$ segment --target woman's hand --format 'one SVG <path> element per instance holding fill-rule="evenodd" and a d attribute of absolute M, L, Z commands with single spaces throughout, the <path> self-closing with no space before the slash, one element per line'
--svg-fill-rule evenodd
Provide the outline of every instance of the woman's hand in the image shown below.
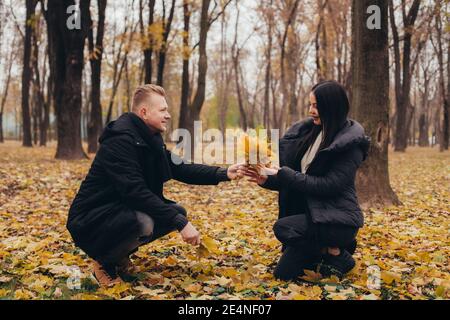
<path fill-rule="evenodd" d="M 279 170 L 280 170 L 280 168 L 276 166 L 268 167 L 270 168 L 262 166 L 258 169 L 263 170 L 266 175 L 277 175 Z"/>
<path fill-rule="evenodd" d="M 255 168 L 247 165 L 245 166 L 241 166 L 240 169 L 241 173 L 245 176 L 248 177 L 250 182 L 253 182 L 259 184 L 257 185 L 262 185 L 267 181 L 268 177 L 267 175 L 261 174 L 260 173 L 260 172 L 263 167 L 258 165 L 258 169 Z M 269 174 L 276 174 L 275 169 L 273 169 L 265 168 L 265 169 L 274 170 L 273 172 L 269 170 Z M 266 171 L 267 174 L 267 170 Z"/>

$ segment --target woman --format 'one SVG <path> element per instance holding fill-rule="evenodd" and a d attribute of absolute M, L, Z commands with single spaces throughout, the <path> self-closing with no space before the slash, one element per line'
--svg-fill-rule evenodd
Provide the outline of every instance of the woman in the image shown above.
<path fill-rule="evenodd" d="M 319 266 L 319 272 L 325 276 L 335 274 L 341 277 L 354 267 L 355 262 L 352 256 L 356 247 L 356 236 L 359 228 L 363 227 L 363 216 L 357 200 L 355 188 L 355 173 L 368 154 L 369 140 L 360 124 L 347 118 L 349 110 L 349 102 L 344 88 L 335 81 L 325 81 L 314 86 L 310 94 L 310 118 L 294 125 L 280 141 L 279 147 L 281 168 L 270 168 L 267 176 L 261 176 L 253 169 L 247 167 L 244 172 L 253 181 L 267 189 L 279 191 L 279 218 L 273 227 L 275 235 L 282 244 L 283 252 L 274 273 L 276 278 L 284 280 L 294 279 L 303 274 L 304 269 L 315 269 Z"/>

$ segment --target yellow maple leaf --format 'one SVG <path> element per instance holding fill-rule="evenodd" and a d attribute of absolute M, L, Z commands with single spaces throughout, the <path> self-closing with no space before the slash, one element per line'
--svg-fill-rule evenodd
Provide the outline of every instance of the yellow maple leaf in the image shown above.
<path fill-rule="evenodd" d="M 4 289 L 0 289 L 0 297 L 4 297 L 8 295 L 11 291 L 9 290 Z"/>
<path fill-rule="evenodd" d="M 29 300 L 33 298 L 33 296 L 32 292 L 29 291 L 24 289 L 17 289 L 14 294 L 14 298 L 20 300 Z"/>
<path fill-rule="evenodd" d="M 209 251 L 209 252 L 217 254 L 218 253 L 220 253 L 217 242 L 213 239 L 207 236 L 203 236 L 202 239 L 202 243 Z"/>
<path fill-rule="evenodd" d="M 305 275 L 300 278 L 303 279 L 303 280 L 311 282 L 315 282 L 319 281 L 322 277 L 320 273 L 317 273 L 311 270 L 307 270 L 305 269 L 304 271 Z"/>
<path fill-rule="evenodd" d="M 399 274 L 392 272 L 388 271 L 384 271 L 381 273 L 381 277 L 384 283 L 388 285 L 392 284 L 395 280 L 396 283 L 400 283 L 401 279 L 401 274 Z"/>
<path fill-rule="evenodd" d="M 197 256 L 199 259 L 202 258 L 208 258 L 210 255 L 210 253 L 207 247 L 202 243 L 198 246 L 197 251 Z"/>
<path fill-rule="evenodd" d="M 226 268 L 224 269 L 220 272 L 223 276 L 228 277 L 233 277 L 238 275 L 238 271 L 237 273 L 236 269 L 232 268 Z"/>

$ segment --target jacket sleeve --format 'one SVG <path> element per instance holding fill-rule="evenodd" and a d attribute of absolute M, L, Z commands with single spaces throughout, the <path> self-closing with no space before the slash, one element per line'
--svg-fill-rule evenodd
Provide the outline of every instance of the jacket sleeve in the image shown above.
<path fill-rule="evenodd" d="M 354 183 L 356 172 L 358 168 L 363 160 L 363 152 L 358 148 L 354 148 L 344 153 L 334 162 L 326 175 L 322 176 L 314 176 L 300 173 L 287 167 L 282 167 L 277 175 L 280 184 L 292 189 L 309 194 L 331 196 L 339 194 L 346 189 L 345 187 Z"/>
<path fill-rule="evenodd" d="M 227 175 L 227 169 L 214 166 L 203 165 L 199 164 L 188 164 L 184 163 L 180 157 L 173 153 L 167 150 L 168 154 L 167 155 L 171 168 L 172 174 L 174 179 L 184 183 L 198 185 L 216 185 L 221 182 L 230 180 Z"/>
<path fill-rule="evenodd" d="M 280 185 L 279 181 L 278 176 L 273 175 L 269 175 L 265 183 L 261 185 L 260 186 L 266 189 L 274 191 L 280 191 Z"/>
<path fill-rule="evenodd" d="M 125 203 L 131 209 L 142 212 L 147 214 L 156 220 L 166 224 L 173 224 L 178 230 L 182 230 L 188 222 L 186 217 L 181 214 L 172 206 L 167 204 L 156 195 L 148 188 L 144 179 L 142 168 L 137 160 L 137 153 L 136 149 L 131 142 L 125 139 L 115 138 L 111 138 L 103 143 L 98 152 L 97 156 L 107 175 Z"/>

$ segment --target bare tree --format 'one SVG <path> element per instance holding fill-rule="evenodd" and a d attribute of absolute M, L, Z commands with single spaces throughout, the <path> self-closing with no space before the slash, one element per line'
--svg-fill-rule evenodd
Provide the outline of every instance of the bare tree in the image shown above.
<path fill-rule="evenodd" d="M 266 129 L 271 129 L 270 112 L 270 86 L 272 75 L 272 55 L 273 37 L 274 19 L 273 4 L 273 0 L 269 0 L 268 6 L 265 12 L 265 16 L 267 20 L 267 46 L 265 52 L 266 63 L 265 70 L 265 75 L 264 98 L 264 102 L 263 119 L 264 125 Z"/>
<path fill-rule="evenodd" d="M 43 22 L 41 19 L 42 14 L 37 14 L 33 25 L 32 40 L 32 60 L 33 108 L 32 107 L 33 121 L 34 143 L 36 146 L 39 140 L 39 146 L 45 146 L 47 142 L 47 133 L 49 125 L 50 111 L 49 96 L 46 97 L 45 92 L 45 86 L 47 75 L 47 56 L 43 59 L 39 59 L 40 52 L 40 48 L 44 43 L 42 35 Z M 48 49 L 44 49 L 43 52 L 46 56 L 48 53 Z M 43 61 L 41 70 L 39 61 Z M 44 10 L 41 6 L 41 12 Z"/>
<path fill-rule="evenodd" d="M 105 13 L 107 4 L 107 0 L 97 0 L 98 14 L 97 32 L 94 41 L 94 28 L 92 19 L 89 16 L 90 23 L 90 27 L 88 35 L 89 53 L 89 57 L 91 69 L 91 102 L 90 115 L 87 128 L 88 138 L 88 153 L 94 153 L 97 151 L 98 145 L 97 141 L 103 127 L 102 116 L 101 93 L 101 77 L 103 53 L 103 43 L 105 27 Z"/>
<path fill-rule="evenodd" d="M 237 16 L 235 26 L 235 34 L 234 41 L 232 47 L 232 57 L 234 73 L 235 81 L 236 91 L 238 102 L 239 109 L 241 117 L 240 119 L 241 123 L 241 127 L 245 132 L 248 127 L 247 113 L 244 106 L 244 101 L 243 94 L 241 86 L 241 80 L 240 55 L 241 49 L 238 45 L 238 33 L 239 17 L 240 13 L 238 8 Z M 222 86 L 225 86 L 225 88 L 228 88 L 228 83 L 229 83 L 228 79 L 222 78 Z M 225 89 L 223 95 L 225 101 L 225 96 L 227 96 L 227 89 Z"/>
<path fill-rule="evenodd" d="M 450 103 L 446 85 L 445 85 L 444 62 L 443 32 L 442 13 L 443 5 L 445 5 L 442 0 L 436 1 L 435 19 L 436 44 L 432 41 L 438 61 L 439 79 L 439 90 L 441 98 L 442 112 L 442 118 L 439 143 L 440 147 L 439 148 L 440 151 L 448 150 L 449 144 L 449 105 Z M 450 39 L 446 39 L 447 46 Z"/>
<path fill-rule="evenodd" d="M 220 30 L 221 36 L 219 55 L 218 71 L 215 78 L 217 93 L 217 116 L 218 120 L 219 128 L 222 132 L 225 132 L 226 122 L 226 118 L 228 110 L 229 104 L 229 97 L 230 81 L 232 76 L 233 70 L 229 64 L 228 51 L 228 44 L 226 35 L 228 24 L 228 20 L 226 14 L 222 15 Z M 237 22 L 239 19 L 239 8 L 236 2 L 237 18 Z M 233 46 L 231 50 L 231 55 L 235 54 L 233 53 Z"/>
<path fill-rule="evenodd" d="M 141 41 L 143 45 L 144 62 L 145 76 L 145 83 L 152 83 L 152 68 L 153 46 L 153 36 L 150 29 L 154 22 L 155 0 L 149 0 L 148 5 L 148 12 L 149 10 L 148 18 L 148 22 L 145 26 L 144 21 L 144 7 L 143 0 L 139 0 L 139 22 L 141 34 Z"/>
<path fill-rule="evenodd" d="M 189 62 L 191 53 L 190 42 L 190 22 L 191 14 L 190 5 L 188 0 L 183 0 L 183 18 L 184 23 L 183 36 L 183 43 L 182 58 L 183 62 L 182 75 L 181 101 L 180 103 L 179 128 L 185 128 L 189 120 L 189 97 L 190 93 L 189 68 Z"/>
<path fill-rule="evenodd" d="M 397 25 L 395 19 L 394 0 L 389 0 L 389 14 L 394 44 L 395 84 L 396 108 L 396 122 L 394 140 L 394 151 L 405 151 L 407 146 L 408 124 L 412 115 L 413 110 L 410 99 L 411 77 L 413 73 L 413 69 L 411 65 L 411 52 L 412 38 L 414 30 L 414 26 L 418 15 L 421 0 L 414 0 L 408 12 L 407 13 L 405 1 L 401 1 L 401 7 L 403 20 L 404 32 L 402 39 L 403 45 L 402 56 L 400 53 L 400 47 L 401 41 Z"/>
<path fill-rule="evenodd" d="M 162 25 L 163 35 L 162 40 L 161 47 L 159 51 L 159 57 L 157 75 L 157 84 L 163 87 L 164 77 L 164 70 L 166 61 L 166 57 L 168 46 L 168 40 L 171 30 L 175 10 L 176 0 L 172 0 L 171 8 L 170 11 L 169 16 L 166 20 L 166 3 L 167 2 L 163 1 L 163 10 Z"/>
<path fill-rule="evenodd" d="M 112 111 L 114 104 L 115 99 L 119 86 L 126 63 L 130 50 L 131 44 L 133 40 L 133 36 L 136 30 L 138 25 L 131 26 L 131 30 L 128 30 L 130 26 L 128 22 L 128 16 L 125 20 L 125 28 L 123 32 L 120 36 L 120 41 L 118 49 L 116 50 L 115 41 L 112 47 L 112 52 L 113 62 L 111 66 L 113 68 L 112 85 L 111 95 L 109 101 L 108 109 L 106 118 L 105 125 L 111 121 L 112 115 Z"/>
<path fill-rule="evenodd" d="M 4 74 L 6 74 L 6 81 L 5 81 L 3 90 L 2 94 L 2 98 L 0 104 L 0 143 L 4 143 L 3 124 L 3 117 L 6 103 L 9 91 L 11 79 L 11 74 L 13 63 L 14 65 L 15 54 L 14 50 L 11 50 L 10 53 L 9 57 L 5 64 L 5 70 Z M 12 48 L 14 48 L 15 44 L 15 42 L 13 39 Z"/>
<path fill-rule="evenodd" d="M 325 10 L 328 4 L 328 0 L 317 0 L 318 10 L 319 8 L 319 20 L 315 39 L 316 51 L 316 61 L 317 75 L 318 81 L 322 81 L 328 79 L 328 62 L 326 58 L 327 48 L 327 30 L 325 20 Z"/>
<path fill-rule="evenodd" d="M 432 59 L 428 59 L 427 57 L 423 57 L 420 64 L 420 68 L 418 68 L 418 71 L 421 76 L 416 78 L 421 78 L 422 82 L 418 86 L 418 90 L 420 94 L 421 98 L 419 113 L 418 125 L 419 133 L 419 140 L 418 142 L 420 147 L 429 147 L 429 121 L 428 117 L 430 102 L 429 104 L 430 85 L 430 81 L 432 76 L 433 76 L 430 70 Z"/>
<path fill-rule="evenodd" d="M 208 32 L 211 26 L 225 11 L 231 0 L 229 0 L 223 4 L 220 10 L 216 13 L 217 2 L 214 2 L 215 5 L 209 14 L 210 0 L 202 0 L 200 22 L 199 41 L 193 48 L 198 47 L 199 53 L 199 59 L 197 68 L 196 89 L 193 100 L 190 104 L 185 104 L 189 99 L 190 86 L 188 82 L 189 80 L 189 74 L 185 68 L 186 66 L 188 71 L 190 55 L 191 50 L 184 46 L 183 65 L 182 98 L 180 108 L 180 127 L 186 128 L 192 133 L 194 121 L 199 119 L 205 98 L 206 88 L 206 78 L 208 66 L 207 50 L 207 42 Z M 189 1 L 185 1 L 183 6 L 184 8 L 185 21 L 184 28 L 185 32 L 184 39 L 184 45 L 189 39 L 189 19 L 185 16 L 190 14 Z"/>
<path fill-rule="evenodd" d="M 26 11 L 25 26 L 24 49 L 23 59 L 22 82 L 22 111 L 23 133 L 23 146 L 28 147 L 32 147 L 31 123 L 30 106 L 30 86 L 32 74 L 31 63 L 32 31 L 33 25 L 32 25 L 35 12 L 35 9 L 37 2 L 36 0 L 26 0 Z"/>
<path fill-rule="evenodd" d="M 277 121 L 277 126 L 283 135 L 286 121 L 285 114 L 289 115 L 289 119 L 297 117 L 297 105 L 295 96 L 296 88 L 294 87 L 296 73 L 289 72 L 294 66 L 290 65 L 286 67 L 286 53 L 288 49 L 287 46 L 292 45 L 291 41 L 288 42 L 288 35 L 290 40 L 293 38 L 290 36 L 293 32 L 293 26 L 295 23 L 296 18 L 300 1 L 297 0 L 293 1 L 287 1 L 287 7 L 288 17 L 284 24 L 284 30 L 280 45 L 281 47 L 281 52 L 280 65 L 281 71 L 280 73 L 281 89 L 283 96 L 282 106 L 289 106 L 287 113 L 282 110 L 279 113 Z"/>

